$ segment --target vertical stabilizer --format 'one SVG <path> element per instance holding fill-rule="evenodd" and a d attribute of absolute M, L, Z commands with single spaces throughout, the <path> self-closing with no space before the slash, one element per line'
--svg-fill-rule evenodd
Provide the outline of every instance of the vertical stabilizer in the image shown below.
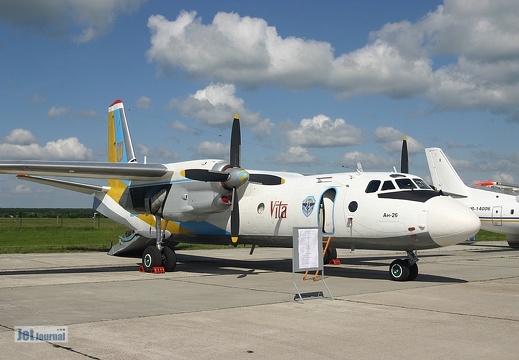
<path fill-rule="evenodd" d="M 462 197 L 467 197 L 470 189 L 465 185 L 453 167 L 444 153 L 441 148 L 426 148 L 425 151 L 428 164 L 433 184 L 437 190 L 441 190 L 445 193 L 453 196 Z"/>
<path fill-rule="evenodd" d="M 125 114 L 124 106 L 122 100 L 116 100 L 108 109 L 108 162 L 135 162 L 136 160 Z"/>
<path fill-rule="evenodd" d="M 122 100 L 116 100 L 108 107 L 108 162 L 121 162 L 123 163 L 136 162 L 135 155 L 131 138 L 125 114 L 124 106 Z M 126 187 L 127 183 L 119 180 L 109 180 L 109 185 L 112 187 Z"/>

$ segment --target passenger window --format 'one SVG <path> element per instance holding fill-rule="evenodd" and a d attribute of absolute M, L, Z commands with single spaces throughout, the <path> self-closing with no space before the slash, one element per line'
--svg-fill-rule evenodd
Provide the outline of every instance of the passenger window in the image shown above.
<path fill-rule="evenodd" d="M 416 188 L 416 185 L 410 180 L 412 179 L 405 178 L 403 179 L 397 179 L 395 180 L 397 184 L 400 189 L 412 189 Z"/>
<path fill-rule="evenodd" d="M 381 189 L 382 191 L 395 189 L 395 187 L 392 181 L 388 180 L 385 180 L 383 184 Z"/>
<path fill-rule="evenodd" d="M 417 178 L 416 178 L 412 180 L 414 180 L 414 181 L 420 189 L 426 189 L 430 190 L 431 189 L 430 186 L 421 179 Z"/>
<path fill-rule="evenodd" d="M 511 209 L 511 215 L 515 214 L 514 213 L 514 209 Z"/>
<path fill-rule="evenodd" d="M 375 192 L 379 189 L 381 182 L 380 180 L 374 180 L 370 181 L 366 188 L 365 192 L 367 193 L 371 193 Z"/>

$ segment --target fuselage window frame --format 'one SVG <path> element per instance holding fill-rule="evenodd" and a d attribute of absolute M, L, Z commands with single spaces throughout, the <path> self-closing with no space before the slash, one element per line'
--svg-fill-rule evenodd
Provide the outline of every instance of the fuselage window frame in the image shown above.
<path fill-rule="evenodd" d="M 373 193 L 377 192 L 380 187 L 381 183 L 381 181 L 379 180 L 371 180 L 368 184 L 365 190 L 365 193 Z"/>

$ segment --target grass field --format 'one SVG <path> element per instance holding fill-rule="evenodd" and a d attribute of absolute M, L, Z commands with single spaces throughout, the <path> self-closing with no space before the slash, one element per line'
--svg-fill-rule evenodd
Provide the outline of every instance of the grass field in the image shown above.
<path fill-rule="evenodd" d="M 0 253 L 38 253 L 61 252 L 102 251 L 108 251 L 112 243 L 117 243 L 119 235 L 123 234 L 127 228 L 107 218 L 99 218 L 95 219 L 89 218 L 25 218 L 21 220 L 16 218 L 0 218 Z M 505 241 L 507 236 L 482 230 L 476 236 L 477 241 Z M 181 244 L 176 247 L 182 249 L 221 248 L 224 246 L 199 245 L 194 244 Z"/>
<path fill-rule="evenodd" d="M 111 242 L 116 243 L 119 235 L 124 233 L 128 228 L 106 218 L 99 218 L 95 220 L 88 218 L 65 219 L 39 218 L 27 218 L 21 219 L 1 218 L 0 223 L 0 253 L 29 253 L 87 251 L 107 251 L 111 246 Z"/>

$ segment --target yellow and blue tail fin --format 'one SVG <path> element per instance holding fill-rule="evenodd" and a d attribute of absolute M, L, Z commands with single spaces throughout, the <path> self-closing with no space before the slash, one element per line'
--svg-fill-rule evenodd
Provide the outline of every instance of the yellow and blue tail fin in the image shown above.
<path fill-rule="evenodd" d="M 126 117 L 124 107 L 122 100 L 116 100 L 108 107 L 108 162 L 129 163 L 136 162 L 135 155 Z M 113 180 L 109 180 L 109 185 L 112 187 L 123 188 L 129 185 L 129 181 Z"/>

